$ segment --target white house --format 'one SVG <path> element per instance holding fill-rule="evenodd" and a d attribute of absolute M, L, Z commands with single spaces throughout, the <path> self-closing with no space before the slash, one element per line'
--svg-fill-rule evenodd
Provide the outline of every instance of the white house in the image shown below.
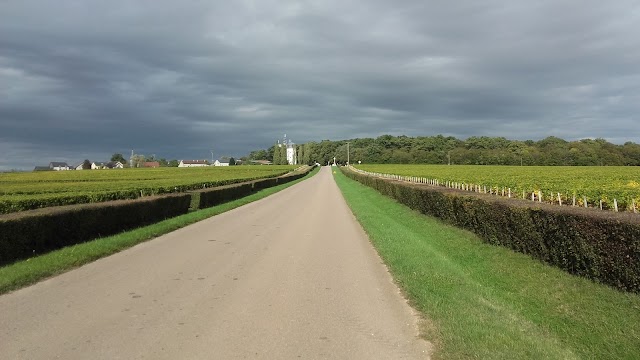
<path fill-rule="evenodd" d="M 91 165 L 91 169 L 121 169 L 124 167 L 122 163 L 118 161 L 111 161 L 107 162 L 93 162 Z"/>
<path fill-rule="evenodd" d="M 214 164 L 212 165 L 217 166 L 229 166 L 230 162 L 230 158 L 222 157 L 222 158 L 215 160 Z"/>
<path fill-rule="evenodd" d="M 198 167 L 209 166 L 209 165 L 206 160 L 181 160 L 178 166 L 179 167 Z"/>
<path fill-rule="evenodd" d="M 106 168 L 113 169 L 120 169 L 124 168 L 124 164 L 118 161 L 110 161 L 105 164 Z"/>
<path fill-rule="evenodd" d="M 69 170 L 71 169 L 66 162 L 50 162 L 49 164 L 49 168 L 56 171 Z"/>

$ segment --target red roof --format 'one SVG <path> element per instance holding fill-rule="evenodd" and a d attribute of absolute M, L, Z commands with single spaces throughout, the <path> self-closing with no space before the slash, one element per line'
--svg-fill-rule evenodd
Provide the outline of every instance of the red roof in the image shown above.
<path fill-rule="evenodd" d="M 156 167 L 160 167 L 160 163 L 156 161 L 152 161 L 154 162 L 145 162 L 143 163 L 143 167 L 150 167 L 154 168 Z"/>

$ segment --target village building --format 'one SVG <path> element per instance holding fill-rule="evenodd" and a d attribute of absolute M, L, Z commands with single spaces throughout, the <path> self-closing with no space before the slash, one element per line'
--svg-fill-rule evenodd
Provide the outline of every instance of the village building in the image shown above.
<path fill-rule="evenodd" d="M 213 163 L 213 166 L 229 166 L 230 164 L 230 158 L 226 157 L 222 157 L 218 159 Z"/>
<path fill-rule="evenodd" d="M 147 161 L 149 162 L 144 162 L 142 167 L 149 168 L 155 168 L 160 167 L 160 163 L 157 161 Z"/>
<path fill-rule="evenodd" d="M 283 142 L 278 144 L 278 146 L 286 146 L 286 159 L 288 164 L 291 165 L 296 165 L 297 163 L 297 158 L 295 144 L 289 139 L 288 141 L 286 134 L 284 134 L 284 137 Z"/>
<path fill-rule="evenodd" d="M 178 163 L 178 167 L 198 167 L 209 166 L 209 164 L 207 160 L 181 160 L 179 164 Z"/>
<path fill-rule="evenodd" d="M 67 163 L 65 162 L 50 162 L 49 164 L 49 168 L 52 170 L 56 171 L 69 170 L 71 169 Z"/>

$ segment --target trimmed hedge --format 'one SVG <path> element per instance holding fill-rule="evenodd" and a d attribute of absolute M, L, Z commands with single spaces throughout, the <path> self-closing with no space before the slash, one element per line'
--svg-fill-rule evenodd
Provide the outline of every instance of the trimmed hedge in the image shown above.
<path fill-rule="evenodd" d="M 40 255 L 53 250 L 147 225 L 186 213 L 196 206 L 200 209 L 213 206 L 249 195 L 252 192 L 296 180 L 308 174 L 312 168 L 274 178 L 261 179 L 188 193 L 148 197 L 131 200 L 120 200 L 108 202 L 53 207 L 0 215 L 0 266 L 36 255 Z"/>
<path fill-rule="evenodd" d="M 252 192 L 287 183 L 306 176 L 313 168 L 309 167 L 303 171 L 295 172 L 278 177 L 256 180 L 249 182 L 218 187 L 210 189 L 202 190 L 191 193 L 195 196 L 199 196 L 199 208 L 201 209 L 218 205 L 222 203 L 241 198 L 248 195 Z"/>
<path fill-rule="evenodd" d="M 640 220 L 637 215 L 541 204 L 532 206 L 531 203 L 512 199 L 495 198 L 488 195 L 471 195 L 454 191 L 367 176 L 343 168 L 343 173 L 349 177 L 373 188 L 407 206 L 422 213 L 439 218 L 450 224 L 472 231 L 487 243 L 504 246 L 533 257 L 560 268 L 570 273 L 591 279 L 625 291 L 640 293 Z"/>
<path fill-rule="evenodd" d="M 240 184 L 228 185 L 205 190 L 198 191 L 200 199 L 199 200 L 199 209 L 202 209 L 218 205 L 222 203 L 238 199 L 251 194 L 253 190 L 253 183 L 244 183 Z"/>
<path fill-rule="evenodd" d="M 254 191 L 255 190 L 260 190 L 276 186 L 278 183 L 276 178 L 267 178 L 269 179 L 265 179 L 257 180 L 252 182 Z"/>
<path fill-rule="evenodd" d="M 0 217 L 0 265 L 2 265 L 71 245 L 84 242 L 103 236 L 107 236 L 150 224 L 188 212 L 191 199 L 191 194 L 178 194 L 143 198 L 132 200 L 123 200 L 94 204 L 75 205 L 27 211 L 20 213 L 5 215 Z"/>

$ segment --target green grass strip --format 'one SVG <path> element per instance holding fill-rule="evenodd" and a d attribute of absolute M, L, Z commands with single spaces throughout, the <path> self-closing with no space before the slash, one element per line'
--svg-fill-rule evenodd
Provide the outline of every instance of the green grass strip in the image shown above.
<path fill-rule="evenodd" d="M 420 214 L 337 172 L 334 176 L 349 205 L 410 302 L 425 318 L 422 330 L 424 338 L 435 343 L 435 359 L 640 359 L 640 296 L 622 292 L 569 274 L 502 247 L 485 244 L 472 233 L 447 225 L 438 220 Z"/>
<path fill-rule="evenodd" d="M 213 207 L 192 212 L 120 234 L 91 241 L 64 248 L 36 257 L 14 263 L 0 268 L 0 294 L 32 284 L 45 278 L 59 274 L 106 256 L 110 255 L 151 239 L 205 219 L 261 199 L 280 191 L 314 175 L 318 172 L 318 168 L 314 168 L 307 176 L 291 182 L 262 190 L 243 198 Z"/>

